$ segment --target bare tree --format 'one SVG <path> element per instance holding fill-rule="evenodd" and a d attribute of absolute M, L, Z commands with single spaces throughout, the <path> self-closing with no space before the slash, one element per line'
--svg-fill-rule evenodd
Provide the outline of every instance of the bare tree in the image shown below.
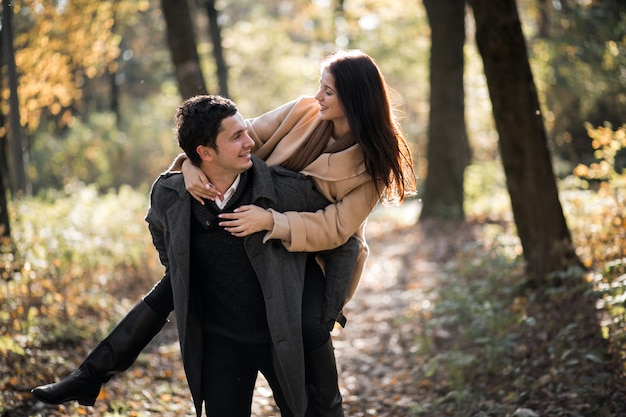
<path fill-rule="evenodd" d="M 537 0 L 538 16 L 537 22 L 538 28 L 538 36 L 541 38 L 547 38 L 549 35 L 549 28 L 550 22 L 549 11 L 551 4 L 546 0 Z"/>
<path fill-rule="evenodd" d="M 476 41 L 482 58 L 493 109 L 494 118 L 499 137 L 499 145 L 515 220 L 531 279 L 540 285 L 547 284 L 550 273 L 565 270 L 569 267 L 580 264 L 575 252 L 559 199 L 546 133 L 515 0 L 469 0 L 476 20 Z"/>
<path fill-rule="evenodd" d="M 464 171 L 471 157 L 467 137 L 464 110 L 464 88 L 463 83 L 465 31 L 465 0 L 423 0 L 431 27 L 430 88 L 430 104 L 427 153 L 428 169 L 423 192 L 423 205 L 420 216 L 420 220 L 428 218 L 464 219 L 463 199 L 464 195 Z"/>
<path fill-rule="evenodd" d="M 206 94 L 207 90 L 201 69 L 194 30 L 194 26 L 191 18 L 189 5 L 187 0 L 162 0 L 161 4 L 166 23 L 168 45 L 172 56 L 176 77 L 182 97 L 185 99 L 200 94 Z"/>
<path fill-rule="evenodd" d="M 7 145 L 7 133 L 5 128 L 0 136 L 0 237 L 11 237 L 11 232 L 8 208 L 8 174 Z M 0 126 L 6 126 L 6 117 L 0 108 Z M 0 64 L 0 86 L 3 85 L 1 66 Z M 1 41 L 0 44 L 0 56 L 2 56 L 4 49 Z"/>
<path fill-rule="evenodd" d="M 215 0 L 206 0 L 205 3 L 209 24 L 209 33 L 213 48 L 213 54 L 216 66 L 216 72 L 218 80 L 219 90 L 219 94 L 225 97 L 229 97 L 228 84 L 228 67 L 223 53 L 221 28 L 218 21 L 219 13 L 215 6 Z"/>
<path fill-rule="evenodd" d="M 3 60 L 7 68 L 9 91 L 10 89 L 9 104 L 9 134 L 11 150 L 11 189 L 15 195 L 29 192 L 26 171 L 28 156 L 27 149 L 21 128 L 19 104 L 17 87 L 18 83 L 13 44 L 12 24 L 13 4 L 8 0 L 3 0 L 2 17 L 2 44 Z"/>

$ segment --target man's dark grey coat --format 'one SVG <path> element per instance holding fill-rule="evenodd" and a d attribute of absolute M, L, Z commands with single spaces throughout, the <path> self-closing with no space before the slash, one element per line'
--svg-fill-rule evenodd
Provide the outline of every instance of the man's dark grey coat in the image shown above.
<path fill-rule="evenodd" d="M 304 359 L 301 322 L 302 294 L 307 253 L 289 253 L 277 240 L 262 244 L 263 233 L 256 233 L 245 238 L 246 251 L 260 282 L 265 300 L 268 321 L 273 347 L 274 366 L 286 398 L 295 416 L 304 416 L 307 403 L 304 375 Z M 201 415 L 202 400 L 201 396 L 202 328 L 199 317 L 190 301 L 189 255 L 191 214 L 191 197 L 185 189 L 182 175 L 178 173 L 165 173 L 158 178 L 152 187 L 150 205 L 146 218 L 153 240 L 166 274 L 170 275 L 173 292 L 175 313 L 184 367 L 197 414 Z M 269 167 L 261 160 L 253 157 L 253 203 L 264 208 L 272 208 L 278 211 L 314 211 L 327 205 L 328 201 L 314 189 L 313 182 L 303 175 L 277 167 Z M 338 250 L 345 252 L 344 261 L 333 269 L 333 273 L 349 282 L 353 271 L 358 245 L 353 237 Z M 343 300 L 336 300 L 337 305 L 343 305 Z"/>

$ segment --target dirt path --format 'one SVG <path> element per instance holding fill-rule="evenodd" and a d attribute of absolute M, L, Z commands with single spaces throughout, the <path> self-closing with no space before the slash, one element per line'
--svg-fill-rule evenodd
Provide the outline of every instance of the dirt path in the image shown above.
<path fill-rule="evenodd" d="M 424 329 L 423 323 L 432 307 L 432 292 L 438 287 L 437 274 L 446 258 L 448 247 L 435 245 L 426 238 L 422 227 L 392 222 L 399 209 L 388 211 L 392 216 L 375 217 L 376 222 L 371 224 L 369 236 L 371 255 L 357 293 L 347 306 L 348 326 L 335 336 L 338 361 L 341 371 L 342 388 L 345 394 L 345 409 L 350 417 L 374 416 L 385 417 L 406 417 L 421 401 L 429 401 L 424 390 L 430 384 L 423 376 L 422 368 L 424 364 L 416 350 Z M 417 215 L 409 208 L 404 209 L 400 218 L 412 223 Z"/>

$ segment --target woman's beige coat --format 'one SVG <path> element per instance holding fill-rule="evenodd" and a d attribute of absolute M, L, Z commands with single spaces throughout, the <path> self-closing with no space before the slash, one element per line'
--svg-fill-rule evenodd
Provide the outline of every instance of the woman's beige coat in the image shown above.
<path fill-rule="evenodd" d="M 314 213 L 304 212 L 290 212 L 280 213 L 272 210 L 275 225 L 273 230 L 266 234 L 264 241 L 271 239 L 280 239 L 287 250 L 291 252 L 314 252 L 332 249 L 342 245 L 354 234 L 360 243 L 360 251 L 351 285 L 349 289 L 346 302 L 353 296 L 364 267 L 369 251 L 364 235 L 366 219 L 378 202 L 380 197 L 374 182 L 365 169 L 363 153 L 358 143 L 341 152 L 323 154 L 301 171 L 312 178 L 318 190 L 330 201 L 334 203 Z M 299 150 L 302 144 L 321 121 L 318 116 L 319 104 L 313 97 L 300 97 L 256 118 L 246 120 L 249 133 L 256 144 L 253 154 L 266 161 L 268 165 L 281 165 L 292 155 Z M 173 171 L 179 171 L 186 156 L 182 153 L 169 168 Z"/>
<path fill-rule="evenodd" d="M 351 235 L 356 234 L 361 246 L 356 268 L 347 300 L 352 297 L 361 274 L 369 251 L 364 236 L 364 228 L 367 217 L 378 202 L 380 196 L 372 179 L 365 169 L 363 154 L 358 144 L 341 152 L 323 154 L 301 171 L 313 179 L 318 190 L 333 203 L 324 209 L 313 213 L 301 212 L 290 212 L 280 213 L 273 211 L 275 226 L 273 230 L 267 234 L 265 239 L 280 239 L 290 252 L 314 252 L 335 248 L 346 242 Z M 250 135 L 256 143 L 255 155 L 266 161 L 268 165 L 282 165 L 301 145 L 321 121 L 318 116 L 319 104 L 313 97 L 302 97 L 253 119 L 247 120 Z"/>

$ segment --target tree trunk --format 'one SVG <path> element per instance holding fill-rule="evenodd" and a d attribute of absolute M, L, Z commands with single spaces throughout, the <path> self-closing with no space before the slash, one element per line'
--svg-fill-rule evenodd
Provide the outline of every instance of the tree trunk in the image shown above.
<path fill-rule="evenodd" d="M 206 94 L 207 92 L 199 61 L 199 57 L 197 51 L 194 30 L 190 13 L 189 5 L 187 0 L 162 0 L 161 4 L 166 23 L 168 44 L 172 57 L 176 77 L 182 97 L 184 99 L 201 94 Z"/>
<path fill-rule="evenodd" d="M 20 113 L 18 96 L 17 91 L 18 79 L 13 47 L 12 24 L 13 4 L 8 0 L 3 0 L 2 42 L 3 58 L 7 66 L 8 82 L 10 92 L 9 103 L 9 134 L 11 150 L 11 187 L 14 195 L 29 194 L 29 188 L 26 175 L 28 157 L 28 153 L 20 122 Z"/>
<path fill-rule="evenodd" d="M 107 76 L 109 81 L 110 89 L 110 111 L 115 115 L 116 125 L 117 129 L 121 129 L 122 123 L 120 108 L 120 89 L 116 79 L 117 77 L 117 71 L 111 71 L 110 66 L 107 69 Z"/>
<path fill-rule="evenodd" d="M 4 137 L 0 137 L 0 165 L 2 165 L 0 168 L 0 238 L 11 238 L 11 228 L 8 205 L 8 200 L 9 196 L 8 189 L 7 168 L 6 145 L 6 136 Z M 6 121 L 4 114 L 0 114 L 0 126 L 4 126 Z M 0 248 L 0 253 L 5 253 L 6 251 Z M 2 267 L 0 267 L 0 272 L 2 271 Z"/>
<path fill-rule="evenodd" d="M 538 16 L 537 22 L 538 28 L 538 37 L 544 39 L 548 38 L 549 34 L 550 21 L 549 8 L 552 7 L 551 2 L 549 4 L 548 0 L 537 0 Z"/>
<path fill-rule="evenodd" d="M 420 220 L 428 218 L 464 219 L 463 199 L 464 189 L 463 183 L 465 169 L 469 161 L 470 150 L 468 145 L 464 112 L 464 86 L 463 82 L 464 64 L 465 22 L 465 0 L 424 0 L 431 28 L 430 89 L 430 105 L 427 154 L 428 168 L 424 186 L 423 203 Z"/>
<path fill-rule="evenodd" d="M 3 132 L 0 136 L 0 237 L 11 237 L 11 232 L 8 208 L 8 181 L 7 179 L 9 170 L 7 154 L 7 145 L 8 139 L 6 129 L 3 129 Z M 0 126 L 2 127 L 6 126 L 6 118 L 1 108 L 0 109 Z M 2 77 L 3 75 L 2 66 L 0 63 L 0 86 L 4 85 Z M 0 57 L 3 57 L 4 49 L 3 42 L 0 42 Z M 3 38 L 5 34 L 0 34 Z M 8 10 L 3 8 L 4 11 Z"/>
<path fill-rule="evenodd" d="M 219 13 L 215 7 L 215 0 L 206 0 L 206 7 L 209 23 L 209 33 L 213 47 L 213 54 L 216 65 L 216 70 L 219 87 L 219 94 L 225 97 L 229 97 L 228 84 L 228 68 L 223 54 L 221 28 L 218 22 L 218 17 Z"/>
<path fill-rule="evenodd" d="M 531 279 L 538 284 L 548 284 L 549 273 L 566 270 L 569 266 L 581 265 L 574 250 L 570 234 L 561 207 L 544 125 L 527 54 L 526 46 L 516 6 L 515 0 L 470 0 L 476 22 L 476 41 L 482 58 L 493 109 L 494 119 L 499 135 L 499 145 L 515 220 Z"/>
<path fill-rule="evenodd" d="M 122 64 L 122 54 L 119 54 L 112 63 L 107 63 L 106 72 L 110 84 L 110 99 L 109 104 L 110 110 L 115 116 L 116 126 L 120 130 L 122 126 L 122 120 L 120 108 L 120 89 L 117 80 L 118 73 Z M 111 32 L 115 33 L 117 24 L 115 22 L 111 28 Z M 124 40 L 122 40 L 119 45 L 122 52 L 124 48 Z M 117 20 L 117 15 L 113 18 Z"/>

